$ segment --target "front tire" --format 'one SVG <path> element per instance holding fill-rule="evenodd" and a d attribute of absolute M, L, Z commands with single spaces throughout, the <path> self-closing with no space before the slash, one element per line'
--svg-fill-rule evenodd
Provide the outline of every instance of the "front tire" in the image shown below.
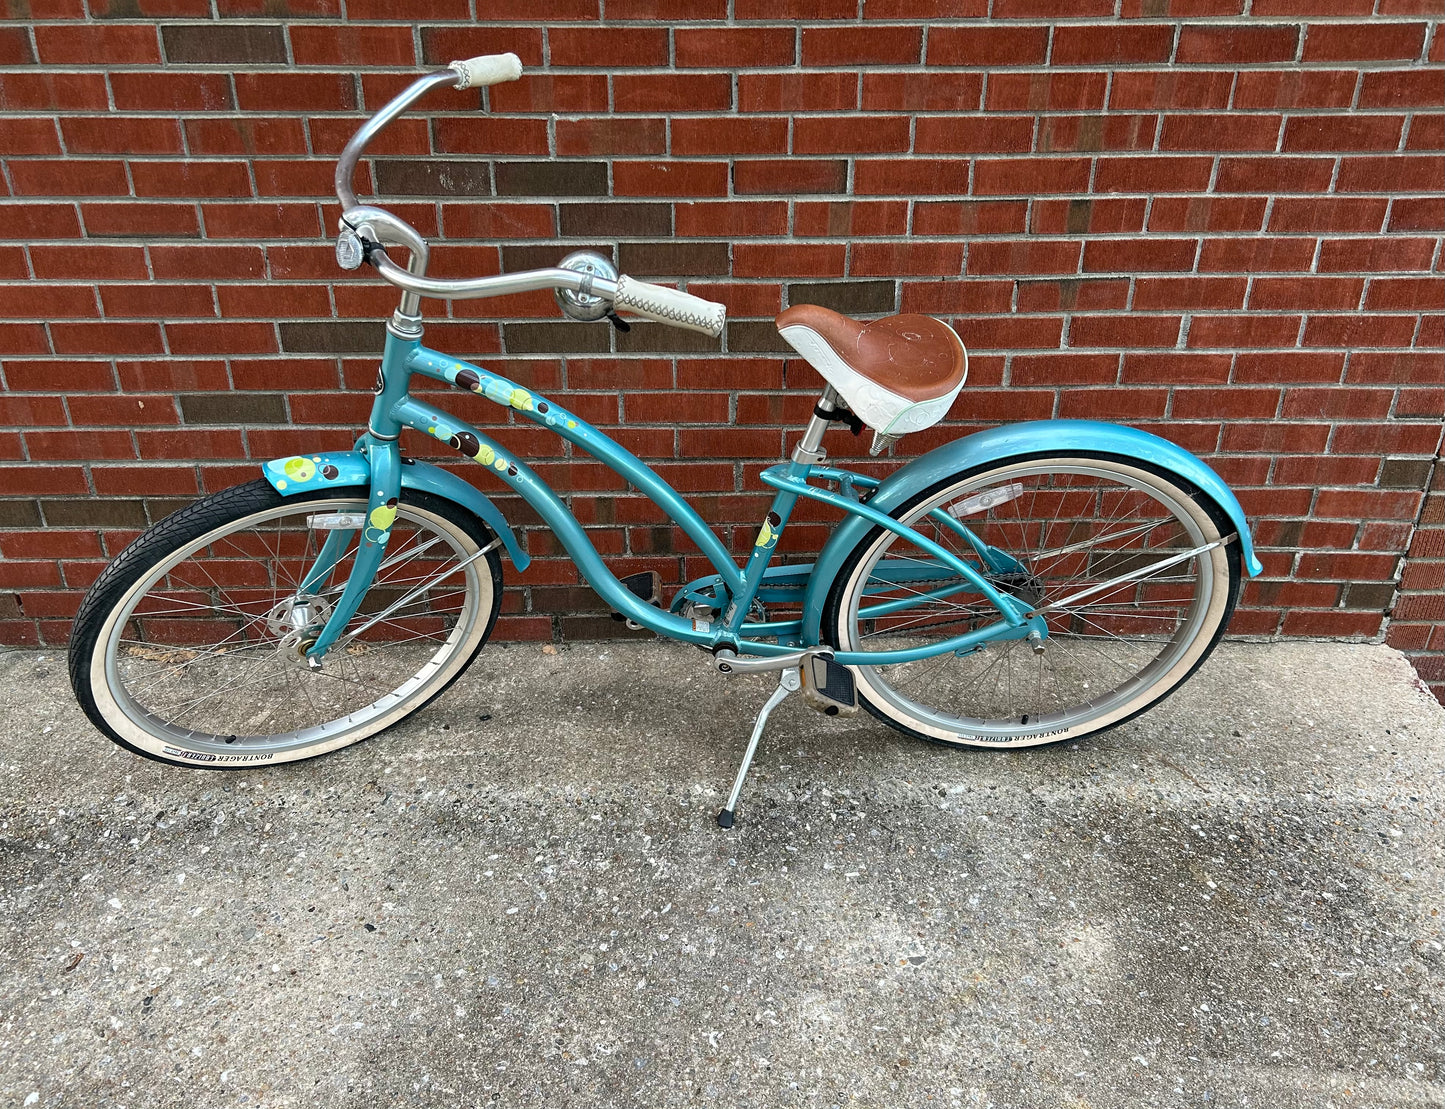
<path fill-rule="evenodd" d="M 141 755 L 176 765 L 214 769 L 291 762 L 324 754 L 374 735 L 423 707 L 460 676 L 481 649 L 495 624 L 502 592 L 500 559 L 486 525 L 454 503 L 418 491 L 404 491 L 381 567 L 362 604 L 318 669 L 309 668 L 303 655 L 345 585 L 356 547 L 356 533 L 326 526 L 366 517 L 369 489 L 346 487 L 284 497 L 260 480 L 200 499 L 141 534 L 102 574 L 84 598 L 73 628 L 68 660 L 72 686 L 87 717 L 113 741 Z M 349 534 L 329 572 L 312 582 L 305 580 L 329 534 Z"/>
<path fill-rule="evenodd" d="M 913 662 L 853 667 L 860 700 L 873 715 L 911 736 L 947 744 L 998 748 L 1032 746 L 1073 740 L 1114 727 L 1148 709 L 1185 681 L 1213 650 L 1231 615 L 1241 586 L 1240 546 L 1222 509 L 1185 480 L 1147 462 L 1103 454 L 1043 452 L 994 462 L 948 477 L 906 501 L 892 515 L 974 564 L 995 587 L 1017 595 L 1048 620 L 1049 634 L 1043 642 L 999 641 L 960 656 L 948 651 Z M 823 619 L 824 636 L 838 650 L 861 651 L 921 647 L 998 621 L 994 607 L 924 551 L 892 532 L 874 527 L 848 555 L 831 588 Z M 981 541 L 1015 560 L 1007 569 L 987 566 L 978 552 L 928 513 L 947 509 Z"/>

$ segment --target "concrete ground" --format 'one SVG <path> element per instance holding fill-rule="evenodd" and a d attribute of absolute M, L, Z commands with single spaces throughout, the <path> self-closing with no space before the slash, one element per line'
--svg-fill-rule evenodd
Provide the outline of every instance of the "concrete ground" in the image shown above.
<path fill-rule="evenodd" d="M 712 821 L 769 682 L 713 675 L 687 647 L 615 644 L 491 647 L 452 693 L 390 733 L 308 764 L 227 773 L 170 769 L 117 749 L 89 727 L 71 700 L 60 656 L 0 654 L 0 1106 L 265 1107 L 1072 1106 L 1438 1107 L 1445 1103 L 1445 711 L 1419 688 L 1408 662 L 1387 647 L 1323 644 L 1227 645 L 1166 705 L 1092 742 L 1015 753 L 942 750 L 894 734 L 865 714 L 839 723 L 790 700 L 776 713 L 731 833 Z"/>

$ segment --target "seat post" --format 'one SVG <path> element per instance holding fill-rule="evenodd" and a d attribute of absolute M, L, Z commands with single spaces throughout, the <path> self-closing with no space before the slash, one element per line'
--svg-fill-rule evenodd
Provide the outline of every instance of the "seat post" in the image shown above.
<path fill-rule="evenodd" d="M 821 449 L 822 438 L 831 420 L 818 414 L 818 410 L 831 413 L 837 410 L 838 394 L 831 384 L 826 386 L 820 398 L 800 441 L 794 451 L 791 459 L 796 463 L 814 464 L 822 460 L 825 456 Z"/>

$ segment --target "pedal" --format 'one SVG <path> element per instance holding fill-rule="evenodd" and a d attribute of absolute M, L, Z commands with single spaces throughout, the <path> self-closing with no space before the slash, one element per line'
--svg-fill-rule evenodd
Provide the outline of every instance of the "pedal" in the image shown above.
<path fill-rule="evenodd" d="M 660 608 L 662 604 L 662 597 L 659 571 L 652 570 L 636 573 L 619 579 L 620 583 L 630 592 L 646 603 Z M 624 614 L 614 611 L 610 615 L 614 620 L 623 621 L 627 619 Z"/>
<path fill-rule="evenodd" d="M 858 707 L 856 688 L 852 673 L 847 667 L 834 661 L 831 657 L 809 656 L 800 665 L 801 690 L 809 706 L 829 716 L 850 715 L 857 712 Z"/>

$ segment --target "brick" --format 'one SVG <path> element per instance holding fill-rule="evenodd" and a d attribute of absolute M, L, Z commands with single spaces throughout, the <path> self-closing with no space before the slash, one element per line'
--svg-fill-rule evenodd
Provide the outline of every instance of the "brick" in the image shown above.
<path fill-rule="evenodd" d="M 117 161 L 68 159 L 39 161 L 10 160 L 8 166 L 16 196 L 125 196 L 129 191 L 123 164 Z"/>
<path fill-rule="evenodd" d="M 1012 274 L 1073 273 L 1077 272 L 1082 250 L 1081 243 L 1038 239 L 1024 239 L 1012 241 L 983 241 L 969 244 L 967 270 L 968 274 Z"/>
<path fill-rule="evenodd" d="M 1098 311 L 1121 310 L 1127 306 L 1129 293 L 1128 279 L 1094 279 L 1066 278 L 1054 281 L 1019 281 L 1017 293 L 1017 312 L 1057 311 Z"/>
<path fill-rule="evenodd" d="M 1207 188 L 1213 168 L 1214 157 L 1156 156 L 1100 157 L 1095 163 L 1093 189 L 1095 193 L 1137 192 L 1144 193 L 1173 192 L 1199 192 Z"/>
<path fill-rule="evenodd" d="M 136 197 L 245 197 L 251 194 L 251 180 L 246 163 L 239 161 L 205 161 L 190 159 L 183 161 L 143 161 L 132 159 L 129 164 Z"/>
<path fill-rule="evenodd" d="M 1315 23 L 1308 26 L 1302 57 L 1305 63 L 1364 60 L 1413 60 L 1420 56 L 1427 28 L 1426 23 L 1397 23 L 1377 21 L 1370 23 Z"/>
<path fill-rule="evenodd" d="M 675 65 L 680 68 L 709 68 L 719 64 L 720 59 L 736 58 L 751 66 L 791 66 L 796 60 L 796 33 L 789 27 L 748 28 L 744 27 L 711 28 L 693 27 L 677 27 L 672 34 Z M 667 50 L 664 32 L 660 60 L 646 64 L 667 65 Z M 553 60 L 556 65 L 556 36 L 554 31 L 552 39 Z M 630 35 L 636 32 L 628 27 L 622 33 Z"/>
<path fill-rule="evenodd" d="M 918 64 L 922 59 L 922 28 L 917 26 L 888 26 L 872 24 L 864 26 L 803 27 L 801 39 L 801 56 L 803 66 L 846 66 L 875 64 L 892 65 Z"/>
<path fill-rule="evenodd" d="M 1306 347 L 1347 347 L 1354 348 L 1408 346 L 1415 332 L 1417 317 L 1407 315 L 1388 316 L 1346 313 L 1338 315 L 1312 313 L 1306 324 L 1302 345 Z"/>
<path fill-rule="evenodd" d="M 507 26 L 491 23 L 485 26 L 449 27 L 420 27 L 420 34 L 424 63 L 428 65 L 445 65 L 454 59 L 470 57 L 485 53 L 513 52 L 518 55 L 525 69 L 540 67 L 543 61 L 543 28 L 534 22 L 531 26 Z M 525 15 L 528 20 L 546 18 L 540 1 Z M 570 5 L 576 19 L 585 9 L 585 5 Z M 522 80 L 511 84 L 525 84 L 535 79 L 524 72 Z M 491 11 L 497 12 L 495 0 L 491 0 Z M 394 9 L 384 18 L 394 18 L 396 13 Z"/>
<path fill-rule="evenodd" d="M 1110 93 L 1109 106 L 1115 110 L 1176 109 L 1223 109 L 1228 107 L 1235 76 L 1227 72 L 1194 72 L 1177 70 L 1155 71 L 1134 71 L 1122 70 L 1115 73 Z"/>
<path fill-rule="evenodd" d="M 1390 181 L 1396 192 L 1413 191 L 1438 193 L 1445 190 L 1445 164 L 1439 157 L 1421 156 L 1343 157 L 1336 183 L 1336 192 L 1376 192 L 1382 181 Z"/>
<path fill-rule="evenodd" d="M 1103 419 L 1113 421 L 1139 420 L 1163 417 L 1169 392 L 1164 389 L 1148 389 L 1136 387 L 1127 390 L 1115 388 L 1100 389 L 1082 388 L 1061 390 L 1059 395 L 1058 418 Z"/>
<path fill-rule="evenodd" d="M 105 75 L 97 73 L 60 72 L 38 73 L 15 72 L 0 74 L 0 109 L 7 111 L 104 111 L 109 105 Z"/>
<path fill-rule="evenodd" d="M 156 283 L 131 285 L 106 285 L 100 287 L 101 300 L 105 315 L 109 317 L 146 317 L 161 318 L 217 315 L 210 287 L 199 285 L 171 285 Z"/>
<path fill-rule="evenodd" d="M 70 245 L 53 245 L 35 244 L 28 249 L 36 278 L 108 280 L 144 279 L 148 276 L 144 248 L 140 246 L 115 246 L 104 244 Z"/>
<path fill-rule="evenodd" d="M 1276 148 L 1280 127 L 1280 116 L 1267 114 L 1254 115 L 1235 112 L 1226 114 L 1165 115 L 1163 119 L 1159 142 L 1160 150 L 1259 151 L 1272 151 Z"/>
<path fill-rule="evenodd" d="M 1022 201 L 919 201 L 914 203 L 913 225 L 915 234 L 933 236 L 1019 233 L 1025 230 L 1026 203 Z"/>
<path fill-rule="evenodd" d="M 284 26 L 280 24 L 228 24 L 209 23 L 202 25 L 179 24 L 160 27 L 167 61 L 174 64 L 247 65 L 283 64 L 287 62 Z M 118 31 L 126 28 L 109 28 Z"/>
<path fill-rule="evenodd" d="M 1120 380 L 1124 384 L 1222 384 L 1228 381 L 1230 370 L 1230 359 L 1227 355 L 1169 352 L 1127 352 L 1124 357 Z M 1216 398 L 1221 408 L 1224 398 Z M 1175 417 L 1184 415 L 1176 411 Z"/>
<path fill-rule="evenodd" d="M 284 399 L 280 394 L 248 393 L 207 393 L 183 395 L 177 398 L 184 421 L 190 425 L 225 425 L 282 424 L 287 420 Z"/>
<path fill-rule="evenodd" d="M 50 64 L 94 66 L 96 59 L 123 58 L 130 64 L 161 63 L 156 27 L 143 25 L 120 25 L 112 26 L 69 23 L 62 25 L 37 25 L 32 29 L 40 62 Z M 27 59 L 7 64 L 28 64 L 32 59 Z"/>
<path fill-rule="evenodd" d="M 973 191 L 975 195 L 1035 195 L 1042 192 L 1082 192 L 1087 190 L 1090 166 L 1087 159 L 1057 158 L 1035 158 L 993 159 L 979 158 L 975 164 Z M 943 191 L 941 185 L 926 191 L 935 192 Z"/>
<path fill-rule="evenodd" d="M 1035 112 L 1054 111 L 1096 111 L 1104 108 L 1107 83 L 1103 73 L 1075 73 L 1045 72 L 1041 73 L 991 73 L 985 97 L 985 107 L 991 110 L 1019 111 L 1025 109 Z"/>
<path fill-rule="evenodd" d="M 656 162 L 613 162 L 613 193 L 617 196 L 676 196 L 680 197 L 723 196 L 728 192 L 728 165 L 724 162 L 676 161 Z"/>
<path fill-rule="evenodd" d="M 1390 310 L 1409 309 L 1428 310 L 1440 307 L 1442 303 L 1442 284 L 1439 277 L 1404 277 L 1400 278 L 1371 278 L 1365 301 L 1365 309 L 1370 310 Z"/>
<path fill-rule="evenodd" d="M 980 109 L 983 83 L 980 75 L 973 73 L 954 73 L 929 70 L 925 71 L 882 72 L 864 71 L 861 104 L 865 111 L 940 111 L 959 112 L 972 111 Z"/>
<path fill-rule="evenodd" d="M 619 266 L 625 272 L 643 275 L 665 274 L 683 276 L 726 274 L 729 268 L 729 248 L 727 242 L 673 241 L 674 242 L 624 243 L 619 248 Z"/>
<path fill-rule="evenodd" d="M 612 79 L 614 111 L 622 112 L 684 112 L 725 111 L 732 107 L 732 77 L 725 73 L 689 73 L 683 74 L 616 75 Z"/>
<path fill-rule="evenodd" d="M 292 25 L 289 30 L 293 61 L 298 66 L 382 66 L 411 67 L 417 64 L 411 28 L 406 26 L 366 26 L 362 25 L 318 26 Z M 415 17 L 416 13 L 413 7 L 408 14 Z M 359 18 L 352 12 L 351 18 Z"/>
<path fill-rule="evenodd" d="M 850 272 L 858 276 L 881 276 L 923 274 L 938 274 L 951 275 L 960 273 L 963 267 L 964 249 L 963 244 L 910 242 L 906 243 L 855 243 L 852 249 Z"/>
<path fill-rule="evenodd" d="M 616 155 L 660 155 L 667 151 L 667 123 L 660 118 L 605 117 L 595 119 L 557 120 L 555 124 L 556 152 L 563 156 Z"/>
<path fill-rule="evenodd" d="M 842 193 L 847 190 L 847 161 L 841 160 L 794 159 L 760 159 L 736 162 L 733 173 L 734 190 L 741 195 L 784 195 Z"/>
<path fill-rule="evenodd" d="M 668 36 L 665 28 L 587 26 L 583 27 L 554 27 L 549 30 L 550 65 L 565 66 L 620 68 L 663 66 L 668 65 Z"/>
<path fill-rule="evenodd" d="M 602 162 L 568 162 L 498 162 L 494 167 L 497 195 L 502 196 L 574 196 L 605 195 L 607 191 L 607 165 Z"/>
<path fill-rule="evenodd" d="M 1388 415 L 1395 393 L 1388 389 L 1367 389 L 1339 386 L 1332 388 L 1294 388 L 1286 390 L 1282 412 L 1284 418 L 1299 419 L 1381 419 Z"/>
<path fill-rule="evenodd" d="M 894 312 L 896 301 L 894 282 L 885 280 L 810 283 L 792 283 L 788 285 L 788 305 L 809 304 L 822 305 L 849 316 L 864 314 L 885 314 Z"/>
<path fill-rule="evenodd" d="M 196 156 L 249 154 L 257 150 L 265 150 L 272 155 L 307 154 L 308 147 L 304 122 L 298 119 L 232 118 L 225 119 L 202 118 L 183 120 L 183 128 L 188 148 Z M 383 152 L 388 143 L 384 137 L 376 146 Z"/>
<path fill-rule="evenodd" d="M 980 67 L 1041 65 L 1045 60 L 1048 44 L 1048 27 L 995 25 L 966 27 L 930 27 L 926 60 L 930 66 L 973 66 Z"/>
<path fill-rule="evenodd" d="M 1177 340 L 1180 328 L 1180 316 L 1074 316 L 1069 331 L 1069 345 L 1075 347 L 1173 347 Z"/>
<path fill-rule="evenodd" d="M 184 74 L 161 71 L 117 71 L 109 74 L 115 108 L 122 111 L 181 112 L 208 112 L 229 110 L 235 107 L 230 78 L 227 74 L 193 72 Z"/>
<path fill-rule="evenodd" d="M 865 200 L 801 201 L 795 202 L 793 234 L 803 236 L 834 236 L 855 238 L 905 235 L 908 229 L 908 201 L 900 200 Z"/>
<path fill-rule="evenodd" d="M 1235 357 L 1234 380 L 1239 383 L 1287 383 L 1300 382 L 1337 383 L 1341 378 L 1345 356 L 1339 352 L 1310 351 L 1271 351 L 1267 352 L 1242 352 Z"/>
<path fill-rule="evenodd" d="M 1286 124 L 1282 149 L 1286 151 L 1321 151 L 1394 150 L 1398 145 L 1404 121 L 1403 116 L 1382 116 L 1354 114 L 1342 116 L 1311 115 L 1290 118 Z"/>
<path fill-rule="evenodd" d="M 1261 236 L 1209 238 L 1204 240 L 1198 267 L 1201 273 L 1220 272 L 1254 273 L 1303 271 L 1308 269 L 1316 250 L 1313 239 L 1307 239 Z M 1303 307 L 1320 307 L 1311 303 Z"/>
<path fill-rule="evenodd" d="M 841 277 L 844 272 L 845 247 L 841 244 L 807 244 L 790 242 L 775 244 L 737 244 L 733 251 L 733 275 L 739 277 Z"/>
<path fill-rule="evenodd" d="M 565 236 L 604 238 L 668 235 L 672 229 L 672 211 L 670 205 L 655 203 L 632 203 L 590 204 L 563 204 L 559 206 L 559 232 Z"/>
<path fill-rule="evenodd" d="M 1173 43 L 1173 29 L 1165 25 L 1096 24 L 1092 25 L 1063 25 L 1055 28 L 1051 56 L 1052 65 L 1083 65 L 1161 62 L 1169 61 Z"/>
<path fill-rule="evenodd" d="M 787 204 L 782 201 L 716 201 L 712 202 L 679 202 L 675 207 L 676 233 L 681 236 L 700 236 L 723 235 L 734 237 L 769 236 L 787 234 Z"/>
<path fill-rule="evenodd" d="M 23 155 L 44 155 L 62 153 L 55 121 L 50 119 L 30 118 L 0 118 L 0 141 L 8 157 L 14 158 Z"/>
<path fill-rule="evenodd" d="M 516 82 L 494 86 L 487 90 L 490 108 L 495 112 L 556 112 L 574 113 L 606 111 L 608 106 L 607 78 L 601 74 L 561 74 L 533 73 Z"/>
<path fill-rule="evenodd" d="M 966 116 L 955 114 L 943 117 L 922 117 L 917 120 L 914 148 L 918 153 L 982 153 L 1027 152 L 1032 146 L 1034 123 L 1033 118 L 994 115 Z M 891 149 L 908 149 L 907 121 L 903 120 L 901 143 Z M 839 138 L 842 143 L 834 149 L 847 150 L 847 128 L 840 128 Z M 851 125 L 855 131 L 863 122 L 856 119 Z M 806 147 L 794 145 L 802 153 Z"/>
<path fill-rule="evenodd" d="M 1262 25 L 1236 26 L 1186 26 L 1181 29 L 1174 61 L 1179 64 L 1235 65 L 1293 61 L 1299 44 L 1301 28 L 1296 25 Z"/>
<path fill-rule="evenodd" d="M 1348 108 L 1352 105 L 1358 75 L 1352 70 L 1307 70 L 1291 68 L 1283 70 L 1245 70 L 1237 74 L 1232 105 L 1237 109 L 1257 109 Z"/>
<path fill-rule="evenodd" d="M 816 73 L 760 74 L 743 72 L 738 75 L 738 110 L 744 112 L 798 112 L 852 110 L 858 108 L 858 82 L 856 73 L 835 71 Z"/>
<path fill-rule="evenodd" d="M 1317 267 L 1319 272 L 1342 272 L 1367 271 L 1378 272 L 1428 270 L 1437 246 L 1437 240 L 1425 238 L 1406 239 L 1401 237 L 1362 239 L 1355 238 L 1322 240 Z M 1445 305 L 1445 288 L 1442 288 L 1441 302 Z M 1368 345 L 1386 345 L 1377 342 Z"/>
<path fill-rule="evenodd" d="M 1048 117 L 1041 121 L 1035 144 L 1036 149 L 1041 152 L 1150 150 L 1154 146 L 1158 120 L 1157 116 L 1112 114 L 1108 115 L 1067 116 Z"/>
<path fill-rule="evenodd" d="M 433 149 L 439 153 L 472 153 L 492 155 L 546 155 L 548 151 L 547 121 L 539 119 L 513 119 L 482 117 L 442 117 L 432 121 Z"/>
<path fill-rule="evenodd" d="M 1086 244 L 1083 260 L 1083 270 L 1097 272 L 1141 272 L 1186 271 L 1193 269 L 1198 243 L 1193 239 L 1172 239 L 1138 238 L 1092 240 Z"/>
<path fill-rule="evenodd" d="M 1149 230 L 1154 231 L 1181 231 L 1204 232 L 1208 231 L 1257 232 L 1262 230 L 1267 201 L 1264 197 L 1227 197 L 1202 196 L 1198 197 L 1156 197 L 1149 210 Z"/>
<path fill-rule="evenodd" d="M 53 347 L 56 354 L 103 354 L 114 355 L 137 354 L 159 354 L 163 349 L 160 330 L 155 323 L 105 323 L 70 322 L 52 324 L 50 328 Z"/>
<path fill-rule="evenodd" d="M 1248 280 L 1242 277 L 1189 277 L 1174 278 L 1141 278 L 1136 281 L 1133 308 L 1142 311 L 1169 309 L 1196 311 L 1225 311 L 1242 309 Z M 1085 264 L 1088 269 L 1087 251 Z"/>
<path fill-rule="evenodd" d="M 786 153 L 788 148 L 789 121 L 782 118 L 744 116 L 740 117 L 704 118 L 679 118 L 671 121 L 671 153 L 679 156 L 739 154 Z M 800 135 L 804 124 L 830 123 L 835 117 L 824 119 L 804 118 L 797 121 Z M 902 146 L 898 149 L 908 149 L 908 122 L 904 119 Z M 819 146 L 809 150 L 805 145 L 798 145 L 798 152 L 825 152 L 827 147 Z"/>
<path fill-rule="evenodd" d="M 1388 202 L 1386 198 L 1369 197 L 1353 198 L 1326 197 L 1322 198 L 1281 198 L 1276 201 L 1270 217 L 1269 230 L 1281 232 L 1351 232 L 1380 232 L 1383 228 Z"/>
<path fill-rule="evenodd" d="M 1422 71 L 1412 70 L 1402 71 L 1368 72 L 1363 74 L 1361 79 L 1360 106 L 1373 108 L 1406 107 L 1439 107 L 1445 104 L 1445 92 L 1440 86 L 1438 69 Z"/>
<path fill-rule="evenodd" d="M 799 154 L 865 153 L 905 153 L 910 147 L 911 119 L 905 116 L 873 116 L 860 117 L 834 116 L 804 116 L 795 121 L 793 129 L 793 151 Z M 763 149 L 786 151 L 786 144 L 775 139 Z M 925 152 L 930 149 L 925 143 L 917 148 Z"/>
<path fill-rule="evenodd" d="M 1445 383 L 1445 362 L 1434 351 L 1414 351 L 1382 352 L 1356 351 L 1350 356 L 1348 380 L 1352 382 L 1369 383 L 1434 384 Z"/>
<path fill-rule="evenodd" d="M 1388 231 L 1445 230 L 1445 197 L 1427 197 L 1423 198 L 1397 198 L 1392 203 Z"/>
<path fill-rule="evenodd" d="M 1220 193 L 1298 193 L 1323 192 L 1328 188 L 1334 171 L 1334 158 L 1279 157 L 1221 158 L 1216 191 Z"/>
<path fill-rule="evenodd" d="M 1177 419 L 1218 419 L 1222 420 L 1273 419 L 1277 414 L 1281 394 L 1279 389 L 1261 388 L 1207 388 L 1203 389 L 1180 389 L 1175 391 L 1172 406 L 1172 415 Z M 1211 373 L 1213 368 L 1207 362 L 1199 367 L 1199 373 Z M 1228 355 L 1211 356 L 1227 362 Z M 1150 357 L 1129 355 L 1125 358 Z"/>

